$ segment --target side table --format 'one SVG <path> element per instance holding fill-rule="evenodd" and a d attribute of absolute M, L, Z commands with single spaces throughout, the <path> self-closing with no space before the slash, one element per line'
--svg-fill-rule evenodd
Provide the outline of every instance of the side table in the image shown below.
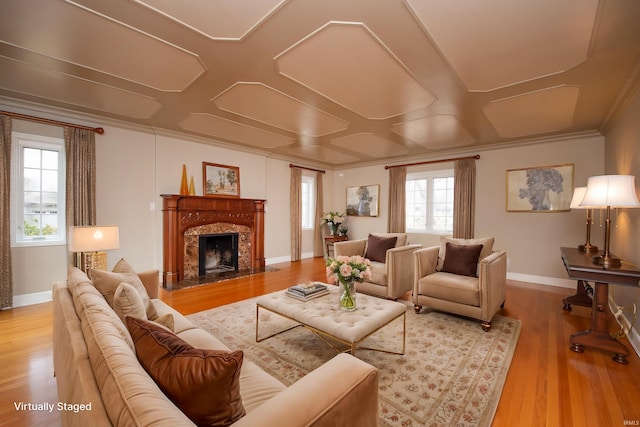
<path fill-rule="evenodd" d="M 606 267 L 592 263 L 592 258 L 597 253 L 586 253 L 574 248 L 562 247 L 561 252 L 562 260 L 570 278 L 578 280 L 595 282 L 593 299 L 591 328 L 570 336 L 570 350 L 580 353 L 584 352 L 584 346 L 596 348 L 614 353 L 613 360 L 622 364 L 628 364 L 627 357 L 630 353 L 626 346 L 610 335 L 607 324 L 608 308 L 608 284 L 636 287 L 640 287 L 640 269 L 630 263 L 622 262 L 620 267 Z"/>
<path fill-rule="evenodd" d="M 339 236 L 327 236 L 324 238 L 327 257 L 332 257 L 333 247 L 336 242 L 347 241 L 348 237 L 346 235 L 343 235 Z"/>

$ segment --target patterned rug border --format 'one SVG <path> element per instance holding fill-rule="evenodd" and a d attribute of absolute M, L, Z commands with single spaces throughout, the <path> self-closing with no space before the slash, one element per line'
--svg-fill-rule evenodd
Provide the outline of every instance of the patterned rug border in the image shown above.
<path fill-rule="evenodd" d="M 410 302 L 400 301 L 407 305 L 407 324 L 406 353 L 402 356 L 365 350 L 357 350 L 355 356 L 379 368 L 380 426 L 452 425 L 489 427 L 495 415 L 521 331 L 520 320 L 497 315 L 493 318 L 491 331 L 484 333 L 479 322 L 434 311 L 415 314 Z M 298 328 L 258 343 L 255 342 L 255 297 L 246 300 L 188 315 L 187 318 L 219 339 L 230 348 L 243 350 L 247 358 L 286 385 L 290 385 L 335 355 L 334 351 L 309 331 Z M 292 322 L 275 314 L 261 311 L 260 331 L 266 335 Z M 401 322 L 396 321 L 370 337 L 371 346 L 379 346 L 376 341 L 384 342 L 383 346 L 394 345 L 393 328 L 401 328 Z M 452 351 L 463 352 L 452 366 L 446 363 L 452 357 Z M 431 327 L 419 331 L 410 329 L 417 322 Z M 413 393 L 411 397 L 404 395 L 407 390 L 398 388 L 404 381 Z M 423 371 L 415 372 L 418 362 L 422 362 Z M 430 358 L 423 355 L 430 352 L 436 357 Z M 414 376 L 421 380 L 409 381 Z"/>

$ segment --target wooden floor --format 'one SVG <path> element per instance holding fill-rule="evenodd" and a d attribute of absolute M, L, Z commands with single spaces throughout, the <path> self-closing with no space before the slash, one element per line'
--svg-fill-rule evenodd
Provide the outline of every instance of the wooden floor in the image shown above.
<path fill-rule="evenodd" d="M 613 426 L 640 425 L 640 360 L 633 351 L 628 365 L 621 365 L 613 361 L 610 354 L 587 348 L 582 355 L 569 351 L 569 338 L 571 334 L 590 327 L 589 309 L 577 307 L 570 313 L 562 312 L 562 300 L 571 290 L 509 281 L 505 309 L 498 314 L 522 320 L 522 331 L 493 423 L 493 427 L 532 426 Z M 52 376 L 52 303 L 46 303 L 0 312 L 0 426 L 55 426 L 60 424 L 59 416 L 55 413 L 16 411 L 14 404 L 20 402 L 57 402 L 55 380 Z M 278 271 L 172 292 L 161 292 L 161 298 L 184 314 L 188 314 L 285 288 L 294 283 L 311 280 L 325 280 L 324 263 L 321 258 L 277 265 Z M 616 332 L 615 323 L 610 322 L 611 331 Z"/>

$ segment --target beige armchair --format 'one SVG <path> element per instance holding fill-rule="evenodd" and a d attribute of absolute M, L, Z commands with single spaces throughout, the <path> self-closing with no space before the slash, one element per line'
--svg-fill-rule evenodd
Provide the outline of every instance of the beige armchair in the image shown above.
<path fill-rule="evenodd" d="M 418 314 L 424 306 L 443 311 L 480 320 L 484 332 L 490 329 L 492 319 L 498 310 L 504 306 L 505 299 L 507 255 L 505 251 L 493 251 L 493 238 L 477 239 L 455 239 L 446 237 L 441 239 L 441 245 L 422 249 L 415 252 L 413 300 L 415 310 Z M 472 262 L 473 254 L 476 258 L 477 266 Z M 478 245 L 482 245 L 481 249 L 472 249 Z M 453 244 L 448 248 L 447 243 Z"/>
<path fill-rule="evenodd" d="M 416 244 L 408 244 L 408 237 L 406 233 L 382 233 L 380 234 L 370 234 L 368 239 L 339 242 L 334 244 L 335 256 L 350 256 L 359 255 L 370 259 L 372 276 L 370 280 L 357 284 L 357 291 L 394 300 L 411 291 L 413 286 L 413 252 L 423 246 Z"/>

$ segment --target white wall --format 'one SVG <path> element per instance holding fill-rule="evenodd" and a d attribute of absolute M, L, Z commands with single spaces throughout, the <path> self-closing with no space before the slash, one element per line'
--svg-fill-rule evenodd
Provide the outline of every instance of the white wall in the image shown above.
<path fill-rule="evenodd" d="M 605 174 L 620 174 L 636 176 L 636 193 L 640 194 L 637 189 L 640 188 L 640 122 L 638 118 L 640 114 L 640 90 L 636 90 L 635 96 L 631 99 L 624 113 L 618 119 L 606 135 L 605 164 Z M 634 265 L 640 266 L 640 209 L 619 209 L 613 216 L 611 239 L 611 252 Z M 616 305 L 625 307 L 624 314 L 626 320 L 624 323 L 627 330 L 633 325 L 629 338 L 637 353 L 640 354 L 640 314 L 634 315 L 633 310 L 635 304 L 636 312 L 640 312 L 640 291 L 639 287 L 609 286 L 609 297 Z"/>
<path fill-rule="evenodd" d="M 586 230 L 584 222 L 585 210 L 580 210 L 558 213 L 506 212 L 506 170 L 569 163 L 574 164 L 574 186 L 584 186 L 588 176 L 601 174 L 603 170 L 604 140 L 603 136 L 587 136 L 508 148 L 479 151 L 481 157 L 476 163 L 477 183 L 475 237 L 495 236 L 495 247 L 507 251 L 509 261 L 508 270 L 512 279 L 562 286 L 575 286 L 574 282 L 568 280 L 560 258 L 560 246 L 576 246 L 585 242 Z M 369 232 L 385 232 L 387 228 L 388 206 L 388 172 L 383 165 L 378 165 L 336 171 L 334 178 L 334 197 L 332 210 L 345 211 L 346 186 L 380 184 L 380 216 L 376 218 L 348 217 L 349 235 L 351 239 L 366 238 Z M 438 244 L 439 236 L 411 234 L 410 241 L 428 246 Z M 437 165 L 413 166 L 407 172 L 451 168 L 452 163 L 442 163 Z M 601 238 L 598 228 L 594 226 L 591 243 L 598 244 Z M 478 153 L 471 152 L 460 156 Z"/>
<path fill-rule="evenodd" d="M 241 197 L 267 199 L 265 219 L 265 256 L 270 263 L 290 259 L 289 207 L 289 162 L 273 158 L 257 151 L 240 151 L 211 144 L 210 140 L 196 138 L 94 118 L 78 117 L 71 114 L 58 116 L 52 111 L 23 109 L 19 112 L 105 128 L 105 133 L 97 136 L 97 224 L 119 224 L 121 232 L 121 248 L 108 254 L 110 268 L 123 256 L 138 270 L 162 269 L 162 200 L 159 194 L 178 193 L 183 163 L 194 178 L 197 194 L 202 194 L 202 161 L 239 166 Z M 559 258 L 559 246 L 574 246 L 585 242 L 584 211 L 544 214 L 505 212 L 505 170 L 510 169 L 566 163 L 575 163 L 575 186 L 584 185 L 588 176 L 603 173 L 604 137 L 590 136 L 508 148 L 481 151 L 481 158 L 477 163 L 477 203 L 476 236 L 494 235 L 497 247 L 509 252 L 509 272 L 512 277 L 521 280 L 561 282 L 566 276 Z M 380 184 L 380 216 L 376 218 L 347 217 L 350 238 L 365 238 L 370 231 L 386 231 L 388 198 L 388 171 L 381 165 L 327 171 L 324 175 L 324 211 L 345 211 L 346 186 Z M 49 291 L 53 281 L 65 279 L 66 273 L 66 247 L 54 249 L 22 249 L 14 251 L 14 295 L 21 295 Z M 438 243 L 439 236 L 412 235 L 409 240 L 427 246 Z M 304 234 L 303 253 L 312 253 L 312 239 Z M 600 235 L 595 227 L 592 242 L 599 245 Z M 40 267 L 36 270 L 27 268 L 35 262 Z"/>

